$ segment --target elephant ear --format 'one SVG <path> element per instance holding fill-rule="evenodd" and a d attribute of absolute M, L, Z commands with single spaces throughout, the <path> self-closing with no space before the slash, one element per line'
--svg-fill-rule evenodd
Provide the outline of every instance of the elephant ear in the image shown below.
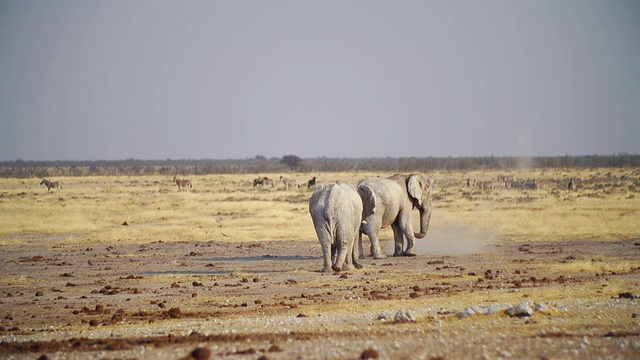
<path fill-rule="evenodd" d="M 366 185 L 360 184 L 362 185 L 358 185 L 358 192 L 363 201 L 363 220 L 369 216 L 374 214 L 376 206 L 376 197 L 375 193 L 372 188 Z"/>
<path fill-rule="evenodd" d="M 416 202 L 419 207 L 425 206 L 422 203 L 423 194 L 424 190 L 429 191 L 428 184 L 425 180 L 421 175 L 411 175 L 407 182 L 407 191 L 414 201 L 415 201 L 414 206 Z"/>

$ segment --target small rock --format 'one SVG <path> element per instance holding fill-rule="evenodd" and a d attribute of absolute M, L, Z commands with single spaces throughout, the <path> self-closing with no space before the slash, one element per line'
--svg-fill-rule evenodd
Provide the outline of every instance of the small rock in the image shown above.
<path fill-rule="evenodd" d="M 634 295 L 630 292 L 623 292 L 618 294 L 619 298 L 632 299 L 634 299 Z"/>
<path fill-rule="evenodd" d="M 534 312 L 533 307 L 534 303 L 530 301 L 526 301 L 513 306 L 506 309 L 506 314 L 510 316 L 521 317 L 525 317 L 532 316 L 533 312 Z"/>
<path fill-rule="evenodd" d="M 190 357 L 196 360 L 209 360 L 211 357 L 211 350 L 207 348 L 200 348 L 200 347 L 195 349 L 190 353 Z"/>
<path fill-rule="evenodd" d="M 381 321 L 386 321 L 391 319 L 392 318 L 392 314 L 388 312 L 382 312 L 384 313 L 379 313 L 376 319 L 376 320 Z"/>
<path fill-rule="evenodd" d="M 379 353 L 377 350 L 373 349 L 367 349 L 363 351 L 360 357 L 360 359 L 364 360 L 369 359 L 379 359 Z"/>
<path fill-rule="evenodd" d="M 395 314 L 394 319 L 396 323 L 403 323 L 416 322 L 415 316 L 411 310 L 407 310 L 401 309 Z"/>
<path fill-rule="evenodd" d="M 172 308 L 166 313 L 168 314 L 170 318 L 174 319 L 182 317 L 182 314 L 180 309 L 178 308 Z"/>
<path fill-rule="evenodd" d="M 468 308 L 463 311 L 456 314 L 457 317 L 460 318 L 469 317 L 467 316 L 475 315 L 476 313 L 472 308 Z"/>

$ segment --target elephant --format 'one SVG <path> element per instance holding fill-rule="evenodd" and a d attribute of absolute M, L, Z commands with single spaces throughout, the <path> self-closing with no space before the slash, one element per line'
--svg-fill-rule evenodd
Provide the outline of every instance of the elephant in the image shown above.
<path fill-rule="evenodd" d="M 345 270 L 351 270 L 355 265 L 355 269 L 363 266 L 357 261 L 359 257 L 357 243 L 360 233 L 360 227 L 363 214 L 363 204 L 355 186 L 341 182 L 320 184 L 316 189 L 309 200 L 309 211 L 312 218 L 316 233 L 321 245 L 323 254 L 323 267 L 322 272 L 328 272 L 330 268 L 338 272 L 343 270 L 343 264 Z"/>
<path fill-rule="evenodd" d="M 416 256 L 415 239 L 424 238 L 428 230 L 432 212 L 431 187 L 427 178 L 420 174 L 414 174 L 408 175 L 396 174 L 387 178 L 373 178 L 367 179 L 358 184 L 358 191 L 363 201 L 363 218 L 359 240 L 359 252 L 362 259 L 364 255 L 362 240 L 362 233 L 366 234 L 371 242 L 371 253 L 376 260 L 387 257 L 381 252 L 378 236 L 378 231 L 391 225 L 393 230 L 395 243 L 394 256 Z M 416 207 L 420 213 L 420 232 L 415 234 L 413 230 L 412 211 Z M 403 251 L 404 240 L 406 236 L 407 248 Z"/>

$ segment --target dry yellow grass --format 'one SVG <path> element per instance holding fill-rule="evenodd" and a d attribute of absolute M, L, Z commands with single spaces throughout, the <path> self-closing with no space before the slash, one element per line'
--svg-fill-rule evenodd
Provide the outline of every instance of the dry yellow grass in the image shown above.
<path fill-rule="evenodd" d="M 39 179 L 0 179 L 0 242 L 20 241 L 14 235 L 36 234 L 57 235 L 70 242 L 86 239 L 108 242 L 196 241 L 213 240 L 236 242 L 267 240 L 315 240 L 315 234 L 308 215 L 307 204 L 311 191 L 306 188 L 306 181 L 314 175 L 322 182 L 341 180 L 354 183 L 371 176 L 387 176 L 392 174 L 356 173 L 324 173 L 320 174 L 287 174 L 300 182 L 301 188 L 285 190 L 281 183 L 274 187 L 252 187 L 253 178 L 264 175 L 277 180 L 281 174 L 258 174 L 189 176 L 195 186 L 192 191 L 179 191 L 169 176 L 101 177 L 75 177 L 54 179 L 63 182 L 63 191 L 47 193 L 46 188 L 39 186 Z M 519 179 L 543 178 L 544 188 L 537 191 L 508 190 L 498 183 L 493 191 L 482 191 L 478 188 L 466 189 L 466 179 L 493 180 L 502 172 L 437 172 L 427 175 L 437 180 L 434 192 L 434 212 L 430 236 L 447 236 L 451 234 L 474 237 L 485 240 L 520 241 L 584 239 L 609 240 L 640 237 L 640 199 L 634 186 L 639 181 L 635 170 L 606 169 L 582 170 L 534 170 L 509 172 Z M 577 193 L 565 190 L 565 180 L 577 174 L 583 180 Z M 391 231 L 387 229 L 381 233 L 383 238 L 392 238 Z"/>

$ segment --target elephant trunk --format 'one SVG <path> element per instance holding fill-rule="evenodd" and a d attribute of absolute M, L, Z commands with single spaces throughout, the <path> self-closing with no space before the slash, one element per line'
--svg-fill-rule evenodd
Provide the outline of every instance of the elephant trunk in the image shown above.
<path fill-rule="evenodd" d="M 427 207 L 420 209 L 420 232 L 418 233 L 414 233 L 415 238 L 420 239 L 424 238 L 425 237 L 428 230 L 432 211 L 431 205 L 427 206 Z"/>

